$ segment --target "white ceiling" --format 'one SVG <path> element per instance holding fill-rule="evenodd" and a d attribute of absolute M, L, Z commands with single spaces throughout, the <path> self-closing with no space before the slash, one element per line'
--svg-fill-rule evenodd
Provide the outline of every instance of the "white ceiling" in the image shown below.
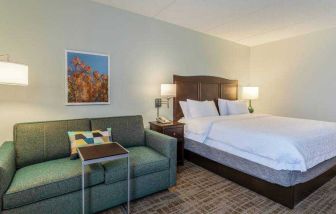
<path fill-rule="evenodd" d="M 225 39 L 249 46 L 253 46 L 265 43 L 329 28 L 336 27 L 336 0 L 93 0 L 93 1 L 161 20 L 191 29 Z"/>

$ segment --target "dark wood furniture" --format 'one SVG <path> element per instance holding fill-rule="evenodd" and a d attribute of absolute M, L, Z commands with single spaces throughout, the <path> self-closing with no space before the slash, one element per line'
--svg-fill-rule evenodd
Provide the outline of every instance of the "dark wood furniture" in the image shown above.
<path fill-rule="evenodd" d="M 179 104 L 179 101 L 185 101 L 188 99 L 204 101 L 205 100 L 214 100 L 218 106 L 218 98 L 221 98 L 231 100 L 236 100 L 238 97 L 238 80 L 230 80 L 222 78 L 217 77 L 205 76 L 180 76 L 174 75 L 173 80 L 176 85 L 176 96 L 173 102 L 173 111 L 174 121 L 177 121 L 184 116 L 183 115 L 182 110 Z"/>
<path fill-rule="evenodd" d="M 118 155 L 127 154 L 128 152 L 126 149 L 119 144 L 117 143 L 111 143 L 107 144 L 96 145 L 90 146 L 77 148 L 82 156 L 83 160 L 84 161 L 85 161 L 102 158 L 114 156 Z"/>
<path fill-rule="evenodd" d="M 149 122 L 150 126 L 150 129 L 169 136 L 173 137 L 177 139 L 177 164 L 180 165 L 184 165 L 184 124 L 182 123 L 177 122 L 173 122 L 165 124 L 159 123 L 155 121 L 151 122 Z"/>
<path fill-rule="evenodd" d="M 247 174 L 216 162 L 185 149 L 185 155 L 186 159 L 209 170 L 254 191 L 279 203 L 289 208 L 293 208 L 297 204 L 317 189 L 336 175 L 336 166 L 334 166 L 324 173 L 309 181 L 292 186 L 286 187 L 271 183 L 256 177 Z M 218 77 L 202 76 L 180 76 L 174 75 L 173 80 L 176 85 L 176 96 L 174 99 L 174 105 L 173 109 L 174 115 L 174 120 L 179 120 L 183 115 L 182 111 L 179 105 L 179 101 L 185 101 L 186 99 L 201 100 L 215 100 L 216 104 L 218 98 L 234 100 L 238 98 L 238 81 L 234 80 L 230 80 Z"/>

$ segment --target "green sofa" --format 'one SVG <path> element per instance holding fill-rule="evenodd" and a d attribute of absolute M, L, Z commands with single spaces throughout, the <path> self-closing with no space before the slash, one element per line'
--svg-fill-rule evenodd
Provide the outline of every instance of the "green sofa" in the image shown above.
<path fill-rule="evenodd" d="M 68 138 L 67 131 L 86 130 L 92 130 L 112 128 L 112 138 L 128 149 L 130 153 L 131 173 L 131 199 L 136 199 L 168 188 L 176 184 L 176 139 L 161 134 L 144 128 L 142 116 L 117 117 L 53 121 L 15 124 L 14 129 L 14 142 L 5 142 L 0 148 L 0 213 L 81 213 L 82 200 L 81 195 L 81 159 L 70 160 L 70 143 Z M 127 202 L 127 159 L 122 159 L 104 163 L 86 166 L 85 176 L 86 212 L 91 213 L 102 211 L 121 204 Z"/>

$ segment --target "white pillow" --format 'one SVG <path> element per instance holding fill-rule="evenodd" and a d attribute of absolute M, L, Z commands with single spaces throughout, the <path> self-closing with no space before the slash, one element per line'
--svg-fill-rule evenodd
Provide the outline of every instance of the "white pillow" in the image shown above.
<path fill-rule="evenodd" d="M 191 116 L 188 108 L 187 101 L 179 101 L 179 103 L 183 113 L 185 119 L 189 119 L 193 117 Z"/>
<path fill-rule="evenodd" d="M 230 115 L 241 114 L 245 114 L 249 113 L 246 101 L 241 100 L 231 101 L 227 100 L 227 104 L 228 112 Z"/>
<path fill-rule="evenodd" d="M 214 101 L 199 101 L 191 100 L 187 99 L 187 103 L 189 112 L 192 118 L 204 117 L 211 116 L 217 116 L 219 115 L 215 104 Z"/>
<path fill-rule="evenodd" d="M 229 114 L 228 111 L 227 103 L 229 100 L 222 99 L 218 99 L 218 104 L 220 115 L 227 115 Z"/>

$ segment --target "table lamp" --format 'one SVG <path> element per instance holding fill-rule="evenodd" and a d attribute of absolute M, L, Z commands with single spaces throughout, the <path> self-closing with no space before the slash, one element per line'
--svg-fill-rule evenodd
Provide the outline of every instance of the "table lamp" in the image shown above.
<path fill-rule="evenodd" d="M 249 100 L 249 105 L 248 109 L 250 113 L 253 113 L 254 111 L 253 106 L 252 108 L 251 100 L 255 100 L 258 99 L 259 93 L 259 88 L 257 87 L 242 87 L 242 99 L 247 100 Z"/>

